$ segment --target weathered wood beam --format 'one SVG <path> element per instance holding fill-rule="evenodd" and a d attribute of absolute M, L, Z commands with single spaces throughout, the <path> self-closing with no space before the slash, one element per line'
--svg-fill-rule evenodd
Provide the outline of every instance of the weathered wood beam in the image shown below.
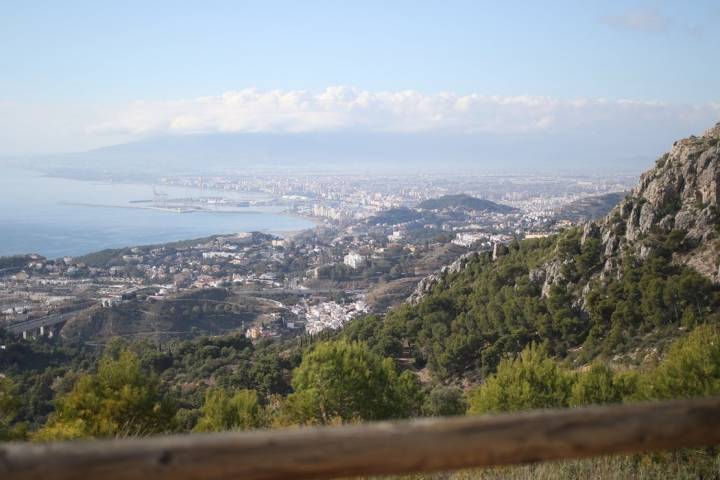
<path fill-rule="evenodd" d="M 35 479 L 52 480 L 90 478 L 106 480 L 267 479 L 333 478 L 360 475 L 394 474 L 513 464 L 614 454 L 624 454 L 720 444 L 720 397 L 655 403 L 483 416 L 372 423 L 363 425 L 173 436 L 40 444 L 14 443 L 0 444 L 0 479 Z"/>

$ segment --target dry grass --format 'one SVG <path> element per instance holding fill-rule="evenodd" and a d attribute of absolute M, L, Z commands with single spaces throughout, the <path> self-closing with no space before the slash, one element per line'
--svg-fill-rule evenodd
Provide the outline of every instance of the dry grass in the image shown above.
<path fill-rule="evenodd" d="M 596 480 L 665 480 L 669 479 L 690 480 L 702 479 L 703 480 L 720 479 L 720 458 L 715 451 L 693 450 L 686 450 L 681 452 L 623 457 L 605 457 L 574 461 L 550 462 L 533 465 L 471 470 L 432 474 L 423 474 L 398 477 L 382 477 L 382 480 L 475 480 L 555 480 L 559 479 Z"/>

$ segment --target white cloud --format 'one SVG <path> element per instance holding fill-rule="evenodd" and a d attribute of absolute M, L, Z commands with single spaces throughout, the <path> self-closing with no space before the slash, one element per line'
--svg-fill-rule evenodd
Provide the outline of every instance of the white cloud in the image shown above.
<path fill-rule="evenodd" d="M 115 135 L 108 133 L 101 136 L 88 134 L 87 125 L 104 121 L 108 117 L 98 107 L 79 104 L 9 102 L 0 100 L 0 157 L 30 154 L 48 154 L 69 152 L 90 149 L 131 140 L 127 135 Z"/>
<path fill-rule="evenodd" d="M 670 140 L 700 132 L 720 119 L 720 101 L 691 105 L 654 101 L 593 99 L 589 98 L 564 99 L 526 95 L 504 96 L 445 92 L 434 94 L 426 94 L 411 90 L 395 91 L 371 91 L 350 87 L 336 86 L 317 92 L 298 90 L 263 91 L 252 88 L 196 98 L 167 101 L 139 101 L 117 105 L 27 104 L 15 102 L 0 102 L 0 155 L 31 153 L 54 153 L 76 151 L 153 136 L 198 133 L 269 132 L 275 133 L 316 132 L 399 132 L 431 134 L 447 133 L 490 136 L 511 135 L 518 137 L 544 135 L 616 139 L 621 144 L 632 138 L 654 138 L 663 145 Z"/>
<path fill-rule="evenodd" d="M 448 132 L 470 134 L 519 134 L 533 132 L 547 132 L 592 128 L 604 123 L 630 125 L 634 122 L 663 119 L 670 120 L 675 116 L 685 116 L 711 118 L 720 114 L 717 104 L 690 106 L 634 100 L 580 99 L 564 100 L 540 96 L 491 96 L 475 94 L 463 95 L 447 92 L 429 95 L 410 90 L 373 92 L 350 87 L 334 86 L 317 93 L 300 90 L 282 90 L 262 91 L 252 88 L 186 100 L 134 102 L 109 112 L 104 120 L 89 127 L 88 132 L 98 134 L 112 133 L 139 136 L 163 134 L 250 132 L 269 132 L 284 133 L 351 130 L 382 132 Z"/>

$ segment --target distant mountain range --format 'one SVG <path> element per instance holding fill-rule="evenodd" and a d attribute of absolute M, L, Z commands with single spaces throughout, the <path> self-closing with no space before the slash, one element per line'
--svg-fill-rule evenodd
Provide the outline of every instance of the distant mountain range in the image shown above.
<path fill-rule="evenodd" d="M 393 133 L 343 132 L 321 133 L 261 133 L 182 135 L 159 137 L 72 154 L 39 156 L 1 160 L 6 164 L 13 163 L 55 174 L 89 178 L 118 177 L 138 178 L 171 174 L 256 173 L 433 173 L 454 174 L 458 173 L 577 172 L 597 171 L 590 166 L 600 164 L 605 171 L 610 168 L 629 173 L 638 173 L 651 164 L 651 158 L 631 152 L 653 152 L 652 148 L 640 142 L 634 146 L 623 141 L 624 149 L 615 151 L 611 141 L 601 145 L 592 145 L 573 136 L 527 134 L 521 137 L 513 135 Z"/>

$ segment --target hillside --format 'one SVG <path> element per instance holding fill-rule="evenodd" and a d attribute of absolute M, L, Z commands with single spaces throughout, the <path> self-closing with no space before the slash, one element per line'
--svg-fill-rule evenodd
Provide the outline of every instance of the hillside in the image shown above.
<path fill-rule="evenodd" d="M 694 136 L 674 143 L 671 150 L 658 159 L 654 168 L 643 174 L 637 187 L 600 225 L 600 234 L 606 258 L 617 259 L 627 252 L 645 258 L 658 248 L 654 240 L 659 236 L 671 235 L 678 239 L 679 245 L 673 252 L 673 261 L 677 264 L 690 266 L 711 280 L 718 282 L 718 258 L 720 244 L 718 240 L 720 191 L 720 123 L 699 137 Z M 612 265 L 607 265 L 603 272 L 612 271 Z M 590 225 L 592 231 L 596 226 Z"/>
<path fill-rule="evenodd" d="M 415 210 L 404 207 L 400 207 L 398 208 L 393 208 L 389 209 L 371 217 L 367 220 L 368 224 L 373 225 L 395 225 L 419 220 L 423 218 L 423 214 Z"/>
<path fill-rule="evenodd" d="M 487 200 L 474 197 L 464 194 L 459 194 L 455 195 L 445 195 L 437 198 L 425 200 L 418 205 L 417 208 L 427 210 L 456 209 L 501 213 L 511 213 L 517 211 L 516 208 L 500 204 Z"/>
<path fill-rule="evenodd" d="M 558 220 L 566 220 L 574 222 L 585 222 L 600 219 L 609 213 L 629 192 L 614 192 L 606 194 L 590 196 L 573 201 L 562 207 L 556 216 Z"/>
<path fill-rule="evenodd" d="M 701 135 L 676 142 L 670 151 L 661 157 L 653 169 L 643 174 L 637 187 L 601 221 L 587 223 L 549 238 L 528 240 L 510 245 L 507 252 L 494 261 L 489 253 L 472 254 L 422 282 L 413 301 L 391 311 L 385 318 L 368 317 L 347 331 L 349 337 L 365 340 L 384 355 L 413 356 L 418 367 L 427 366 L 436 378 L 445 379 L 482 376 L 494 371 L 501 358 L 520 351 L 531 342 L 545 343 L 551 353 L 579 366 L 599 356 L 616 363 L 633 364 L 642 363 L 678 335 L 700 323 L 720 322 L 720 287 L 718 283 L 719 222 L 718 215 L 720 172 L 720 124 Z"/>
<path fill-rule="evenodd" d="M 165 340 L 175 337 L 188 337 L 200 334 L 220 334 L 228 332 L 242 332 L 251 325 L 280 310 L 271 300 L 247 296 L 233 295 L 231 291 L 221 288 L 212 288 L 193 291 L 168 297 L 162 300 L 146 303 L 131 301 L 107 308 L 97 306 L 85 311 L 65 324 L 60 332 L 63 338 L 102 342 L 114 336 L 138 339 L 147 338 L 158 340 Z"/>
<path fill-rule="evenodd" d="M 434 224 L 445 220 L 461 218 L 480 212 L 485 214 L 492 213 L 508 214 L 518 212 L 516 208 L 463 194 L 449 195 L 423 201 L 414 208 L 401 207 L 389 209 L 369 218 L 366 222 L 371 225 L 394 225 L 414 222 L 419 223 L 414 227 L 421 228 L 423 224 Z"/>

